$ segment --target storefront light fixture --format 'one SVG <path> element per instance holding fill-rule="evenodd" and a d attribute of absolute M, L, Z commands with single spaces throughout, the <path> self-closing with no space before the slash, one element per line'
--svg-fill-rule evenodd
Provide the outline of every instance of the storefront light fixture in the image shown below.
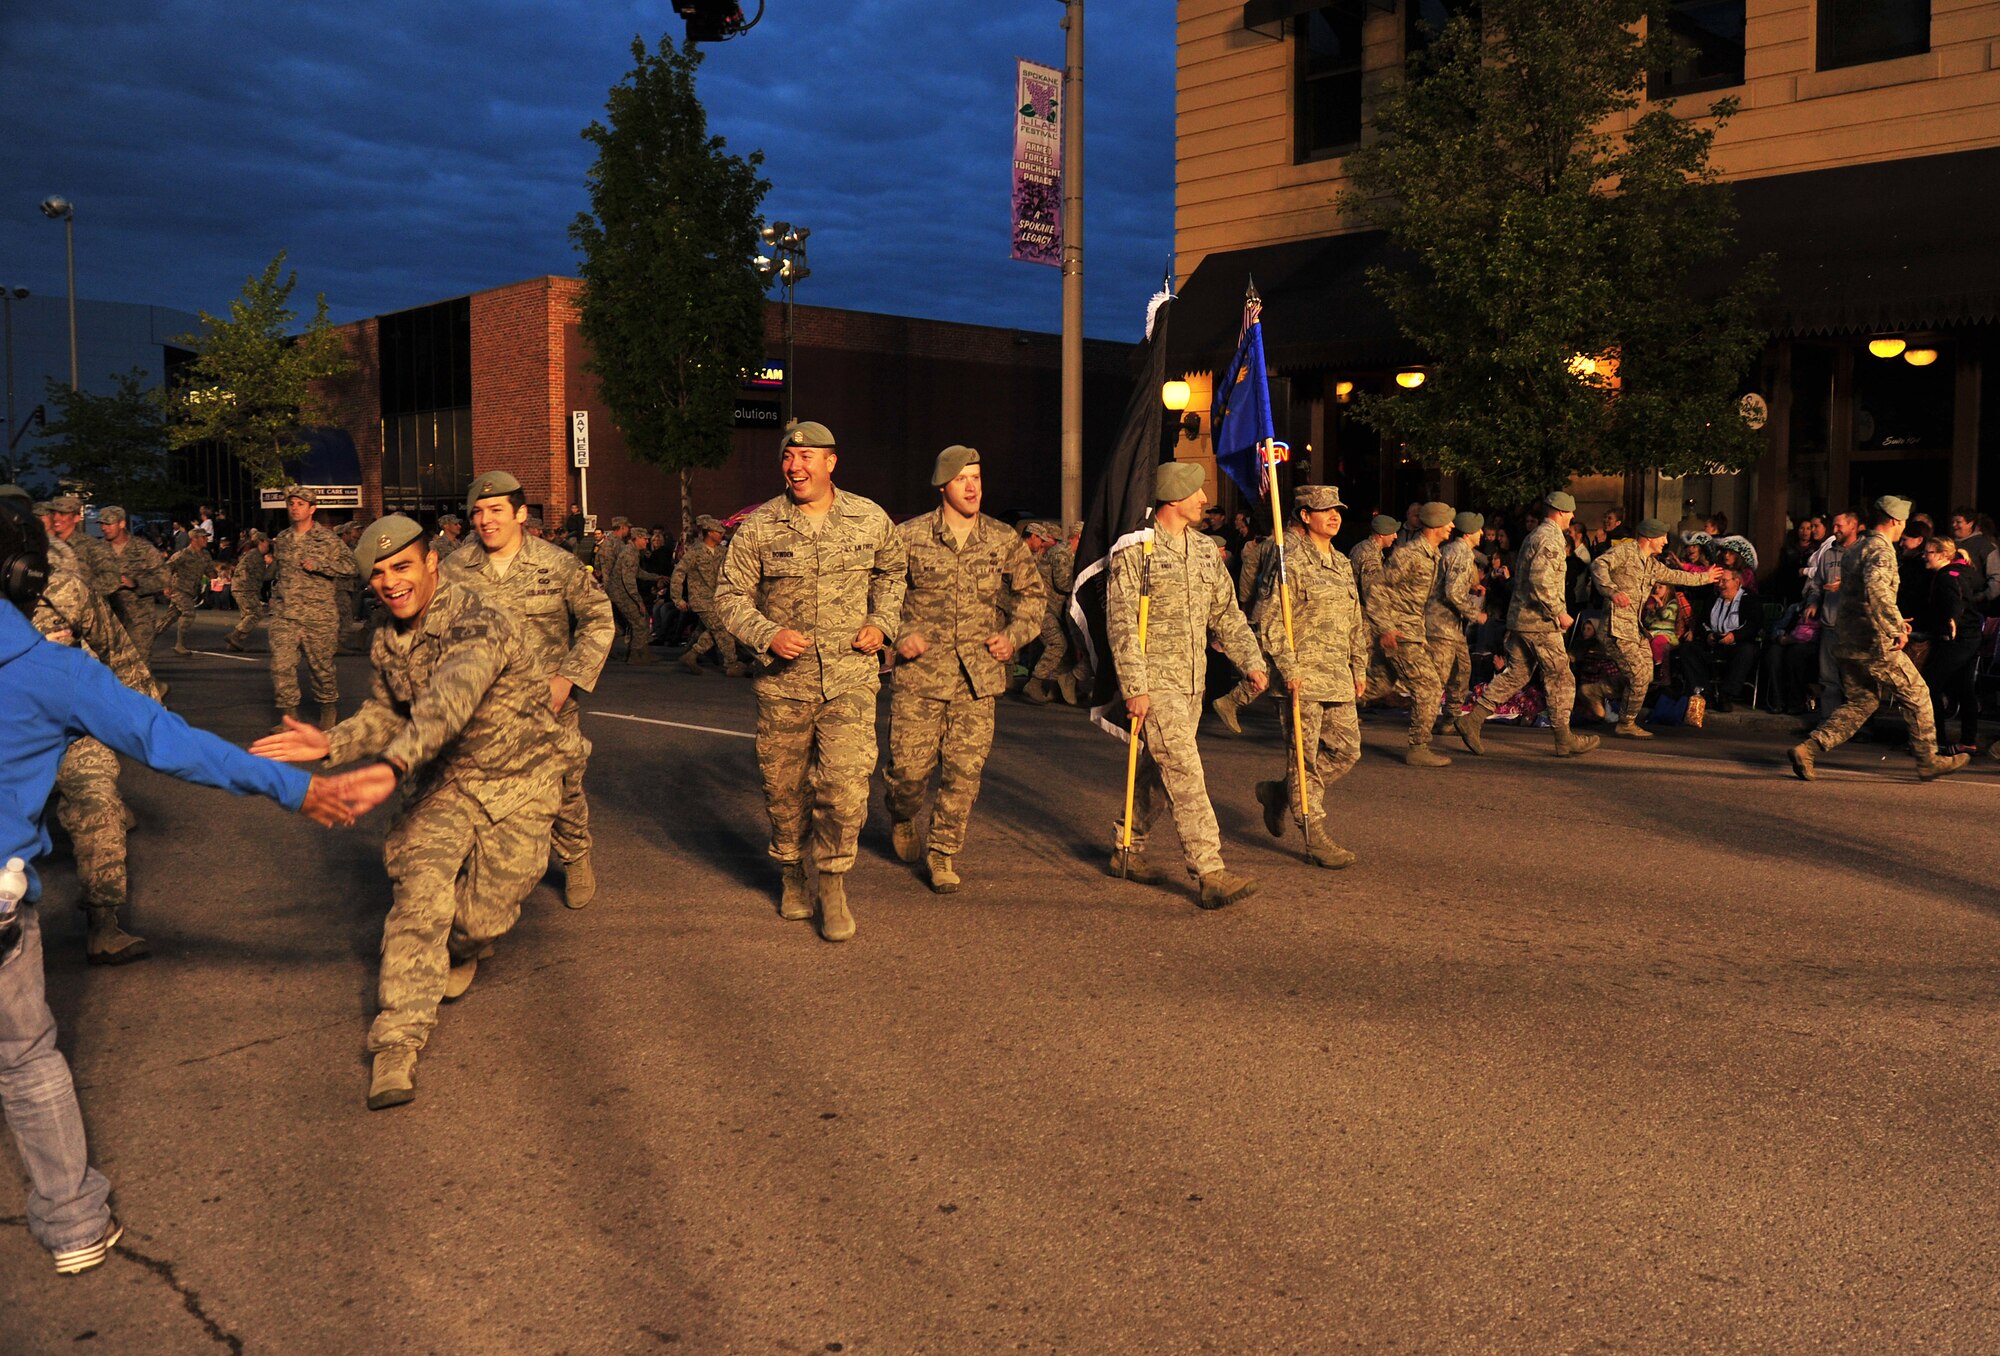
<path fill-rule="evenodd" d="M 1342 380 L 1335 383 L 1335 398 L 1340 403 L 1350 403 L 1354 392 L 1354 383 L 1350 380 Z"/>
<path fill-rule="evenodd" d="M 1171 380 L 1164 383 L 1162 390 L 1162 400 L 1165 408 L 1177 412 L 1184 411 L 1190 402 L 1192 395 L 1190 384 L 1183 380 Z"/>
<path fill-rule="evenodd" d="M 1426 379 L 1426 374 L 1420 370 L 1406 370 L 1396 374 L 1395 380 L 1398 386 L 1410 390 L 1414 390 L 1422 386 Z"/>
<path fill-rule="evenodd" d="M 1921 367 L 1926 367 L 1936 362 L 1939 355 L 1937 350 L 1929 348 L 1907 348 L 1902 355 L 1904 360 L 1912 366 Z"/>
<path fill-rule="evenodd" d="M 1871 355 L 1880 359 L 1891 359 L 1903 354 L 1906 348 L 1906 342 L 1903 338 L 1894 336 L 1871 339 L 1868 344 L 1868 350 Z"/>

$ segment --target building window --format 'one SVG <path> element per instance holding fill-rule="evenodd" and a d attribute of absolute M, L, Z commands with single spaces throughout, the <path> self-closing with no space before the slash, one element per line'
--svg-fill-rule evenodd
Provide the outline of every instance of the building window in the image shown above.
<path fill-rule="evenodd" d="M 1296 160 L 1301 163 L 1342 154 L 1359 146 L 1362 122 L 1362 45 L 1363 5 L 1357 0 L 1353 4 L 1325 6 L 1299 17 L 1297 24 Z"/>
<path fill-rule="evenodd" d="M 1745 75 L 1746 0 L 1673 0 L 1669 14 L 1669 30 L 1688 49 L 1680 62 L 1669 69 L 1653 72 L 1649 80 L 1649 96 L 1657 99 L 1742 85 Z"/>
<path fill-rule="evenodd" d="M 1462 13 L 1478 11 L 1478 0 L 1405 0 L 1405 60 L 1415 58 L 1425 52 L 1453 18 Z"/>
<path fill-rule="evenodd" d="M 382 490 L 385 509 L 421 515 L 440 513 L 459 503 L 472 477 L 470 311 L 468 297 L 381 317 L 379 324 L 380 384 L 383 433 Z"/>
<path fill-rule="evenodd" d="M 1925 53 L 1930 50 L 1930 0 L 1820 0 L 1818 30 L 1818 69 L 1825 70 L 1851 66 Z"/>

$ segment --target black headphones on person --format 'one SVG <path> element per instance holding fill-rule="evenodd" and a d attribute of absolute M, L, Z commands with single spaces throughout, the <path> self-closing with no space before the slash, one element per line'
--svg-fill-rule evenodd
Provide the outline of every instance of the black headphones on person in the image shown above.
<path fill-rule="evenodd" d="M 48 586 L 50 574 L 46 533 L 26 503 L 8 495 L 0 497 L 0 595 L 27 615 Z"/>

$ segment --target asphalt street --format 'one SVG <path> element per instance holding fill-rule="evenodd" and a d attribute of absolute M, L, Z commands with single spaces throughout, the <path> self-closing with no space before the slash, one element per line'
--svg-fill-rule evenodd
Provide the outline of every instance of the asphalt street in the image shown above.
<path fill-rule="evenodd" d="M 1148 889 L 1103 875 L 1124 750 L 1070 709 L 1005 702 L 956 897 L 938 898 L 890 854 L 879 789 L 851 887 L 860 934 L 840 947 L 776 916 L 747 683 L 661 665 L 609 670 L 587 709 L 600 898 L 572 914 L 551 876 L 423 1054 L 412 1106 L 369 1114 L 363 1044 L 387 888 L 379 853 L 386 810 L 345 834 L 131 767 L 133 924 L 156 956 L 126 969 L 88 969 L 67 860 L 47 870 L 48 985 L 126 1242 L 101 1269 L 60 1279 L 22 1226 L 16 1161 L 0 1150 L 0 1352 L 234 1352 L 1733 1351 L 2000 1350 L 1995 1183 L 2000 1011 L 2000 763 L 1927 786 L 1886 742 L 1849 745 L 1807 786 L 1784 769 L 1789 722 L 1742 716 L 1562 763 L 1543 732 L 1501 732 L 1438 772 L 1404 768 L 1394 721 L 1367 724 L 1363 762 L 1333 793 L 1335 835 L 1361 862 L 1328 874 L 1264 832 L 1249 785 L 1284 759 L 1267 701 L 1239 740 L 1210 725 L 1202 744 L 1231 867 L 1263 880 L 1255 899 L 1204 914 L 1187 885 Z M 265 668 L 221 652 L 222 618 L 202 618 L 197 657 L 157 653 L 177 711 L 241 744 L 272 720 Z M 366 691 L 361 658 L 341 661 L 344 711 Z"/>

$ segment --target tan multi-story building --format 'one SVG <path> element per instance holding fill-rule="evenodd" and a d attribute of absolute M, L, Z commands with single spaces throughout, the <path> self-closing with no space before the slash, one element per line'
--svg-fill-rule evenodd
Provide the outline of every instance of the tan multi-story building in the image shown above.
<path fill-rule="evenodd" d="M 1778 289 L 1766 312 L 1771 341 L 1747 383 L 1769 406 L 1764 459 L 1744 475 L 1580 484 L 1585 503 L 1667 515 L 1723 509 L 1769 551 L 1790 518 L 1904 492 L 1941 521 L 1955 505 L 2000 503 L 2000 405 L 1986 396 L 2000 295 L 2000 0 L 1676 0 L 1673 21 L 1699 54 L 1681 69 L 1653 74 L 1647 93 L 1696 118 L 1723 94 L 1741 103 L 1714 143 L 1713 165 L 1734 186 L 1743 256 L 1771 255 Z M 1261 291 L 1275 411 L 1295 446 L 1310 444 L 1312 473 L 1346 485 L 1351 499 L 1396 511 L 1434 486 L 1436 477 L 1345 414 L 1343 396 L 1382 388 L 1423 363 L 1365 281 L 1386 250 L 1383 235 L 1341 211 L 1345 157 L 1369 136 L 1372 107 L 1419 43 L 1465 0 L 1178 0 L 1176 246 L 1183 291 L 1171 334 L 1171 360 L 1196 385 L 1195 409 L 1206 407 L 1205 373 L 1229 359 L 1248 277 Z M 1206 425 L 1181 455 L 1206 460 Z"/>

